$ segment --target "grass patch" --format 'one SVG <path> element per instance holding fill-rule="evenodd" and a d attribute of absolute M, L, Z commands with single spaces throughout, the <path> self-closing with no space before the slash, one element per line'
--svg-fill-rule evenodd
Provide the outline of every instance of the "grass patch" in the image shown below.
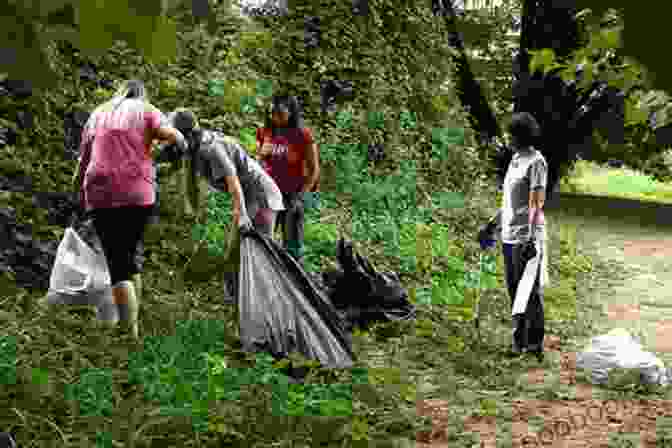
<path fill-rule="evenodd" d="M 520 379 L 530 366 L 529 359 L 508 360 L 502 356 L 510 341 L 510 301 L 505 291 L 501 254 L 494 253 L 492 274 L 496 284 L 481 291 L 481 333 L 479 339 L 470 321 L 475 290 L 468 282 L 465 274 L 478 270 L 478 250 L 472 236 L 449 223 L 417 219 L 412 208 L 397 213 L 381 226 L 396 226 L 398 246 L 386 245 L 384 228 L 359 240 L 352 236 L 353 220 L 370 216 L 362 207 L 354 217 L 341 211 L 349 206 L 349 198 L 324 195 L 322 209 L 308 211 L 306 230 L 306 256 L 310 270 L 324 270 L 333 259 L 336 239 L 341 235 L 356 242 L 358 250 L 378 268 L 398 269 L 419 310 L 416 321 L 382 324 L 353 334 L 353 348 L 359 361 L 348 371 L 325 371 L 296 356 L 284 364 L 242 352 L 233 308 L 222 304 L 223 284 L 215 269 L 204 269 L 216 262 L 224 235 L 217 227 L 227 223 L 226 204 L 212 204 L 211 221 L 199 228 L 195 219 L 179 215 L 165 206 L 160 222 L 148 232 L 141 319 L 142 344 L 122 339 L 98 327 L 93 310 L 70 307 L 47 309 L 36 296 L 5 298 L 0 304 L 6 337 L 0 340 L 0 401 L 7 404 L 0 412 L 0 425 L 13 433 L 19 441 L 60 441 L 61 446 L 124 446 L 132 440 L 135 446 L 238 446 L 302 444 L 306 446 L 362 446 L 393 440 L 410 445 L 418 432 L 428 429 L 428 421 L 417 418 L 416 399 L 439 398 L 450 401 L 455 440 L 463 440 L 461 418 L 472 413 L 505 417 L 503 410 L 514 396 L 559 397 L 568 394 L 556 381 L 533 387 Z M 585 320 L 586 299 L 576 292 L 581 277 L 595 267 L 586 263 L 576 249 L 574 232 L 570 230 L 551 234 L 551 287 L 547 293 L 548 332 L 570 338 L 585 335 L 589 324 Z M 287 378 L 288 367 L 308 369 L 306 384 L 291 384 Z M 168 184 L 163 192 L 164 204 L 179 203 L 179 194 Z M 449 210 L 462 225 L 468 212 L 464 208 Z M 201 265 L 201 277 L 189 275 L 195 263 Z M 558 360 L 549 356 L 544 365 L 557 368 Z M 31 313 L 24 312 L 25 301 L 33 301 Z"/>
<path fill-rule="evenodd" d="M 589 161 L 578 161 L 573 171 L 568 178 L 563 180 L 561 187 L 561 192 L 570 192 L 585 193 L 600 196 L 608 196 L 654 202 L 672 203 L 672 185 L 655 181 L 650 177 L 639 172 L 626 168 L 618 169 L 601 166 Z"/>

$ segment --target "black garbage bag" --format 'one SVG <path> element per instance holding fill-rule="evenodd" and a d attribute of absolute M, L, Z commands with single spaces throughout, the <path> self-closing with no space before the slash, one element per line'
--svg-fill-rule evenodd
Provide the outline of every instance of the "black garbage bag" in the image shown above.
<path fill-rule="evenodd" d="M 337 246 L 337 260 L 342 270 L 334 272 L 323 273 L 323 280 L 328 289 L 328 293 L 332 302 L 338 310 L 344 313 L 348 326 L 358 326 L 364 329 L 376 322 L 387 322 L 414 319 L 416 315 L 416 308 L 408 299 L 408 294 L 395 272 L 377 272 L 366 258 L 354 252 L 352 242 L 339 239 Z"/>
<path fill-rule="evenodd" d="M 352 350 L 350 337 L 345 328 L 345 324 L 325 293 L 283 248 L 267 237 L 252 230 L 241 233 L 240 262 L 238 295 L 241 342 L 244 350 L 250 352 L 266 351 L 278 358 L 283 358 L 294 352 L 299 352 L 308 359 L 316 360 L 326 368 L 347 368 L 352 366 L 354 357 Z"/>

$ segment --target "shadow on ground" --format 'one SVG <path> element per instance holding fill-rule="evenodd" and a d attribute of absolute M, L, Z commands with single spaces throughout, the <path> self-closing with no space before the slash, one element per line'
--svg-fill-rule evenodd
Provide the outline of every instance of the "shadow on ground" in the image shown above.
<path fill-rule="evenodd" d="M 546 202 L 545 209 L 551 213 L 558 211 L 564 214 L 580 217 L 604 219 L 611 221 L 621 221 L 625 223 L 643 227 L 672 228 L 672 205 L 647 202 L 632 199 L 616 198 L 576 193 L 564 193 L 557 193 Z"/>

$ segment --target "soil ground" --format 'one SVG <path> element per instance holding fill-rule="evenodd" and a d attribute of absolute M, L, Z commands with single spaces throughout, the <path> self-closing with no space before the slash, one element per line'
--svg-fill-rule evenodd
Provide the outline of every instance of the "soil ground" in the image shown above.
<path fill-rule="evenodd" d="M 591 299 L 602 306 L 604 313 L 598 324 L 599 335 L 619 326 L 640 337 L 645 350 L 654 351 L 668 367 L 672 359 L 672 276 L 672 206 L 641 203 L 637 201 L 563 193 L 546 207 L 551 221 L 577 224 L 580 230 L 578 250 L 624 266 L 629 274 L 625 279 L 596 278 L 597 283 L 605 286 L 593 289 Z M 660 417 L 672 417 L 672 400 L 654 400 L 596 399 L 596 386 L 576 382 L 575 352 L 565 351 L 560 337 L 548 335 L 545 343 L 548 356 L 558 356 L 559 362 L 554 364 L 559 373 L 542 368 L 530 368 L 526 375 L 529 383 L 543 383 L 550 374 L 559 374 L 561 383 L 573 387 L 573 398 L 565 400 L 550 400 L 514 399 L 510 407 L 511 422 L 499 422 L 496 416 L 468 416 L 463 419 L 465 432 L 471 431 L 479 435 L 481 447 L 510 446 L 597 447 L 617 446 L 609 443 L 610 437 L 617 433 L 631 434 L 632 440 L 621 446 L 643 447 L 672 446 L 672 440 L 656 440 L 657 429 L 661 423 Z M 439 400 L 418 401 L 418 415 L 432 416 L 433 432 L 418 435 L 418 447 L 449 447 L 445 433 L 449 401 Z M 497 436 L 497 427 L 510 426 L 510 441 Z M 542 423 L 533 430 L 529 416 L 542 417 Z"/>

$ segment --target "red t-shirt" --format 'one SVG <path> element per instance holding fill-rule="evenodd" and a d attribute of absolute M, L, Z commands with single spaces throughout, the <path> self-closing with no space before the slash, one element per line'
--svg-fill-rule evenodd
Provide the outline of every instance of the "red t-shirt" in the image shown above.
<path fill-rule="evenodd" d="M 289 130 L 282 135 L 273 136 L 270 128 L 257 128 L 256 139 L 258 144 L 262 145 L 265 138 L 271 138 L 273 149 L 273 154 L 262 162 L 265 170 L 274 180 L 283 193 L 298 192 L 304 187 L 306 173 L 304 167 L 306 160 L 306 153 L 314 142 L 310 129 L 306 128 Z M 317 183 L 313 190 L 317 192 Z"/>

